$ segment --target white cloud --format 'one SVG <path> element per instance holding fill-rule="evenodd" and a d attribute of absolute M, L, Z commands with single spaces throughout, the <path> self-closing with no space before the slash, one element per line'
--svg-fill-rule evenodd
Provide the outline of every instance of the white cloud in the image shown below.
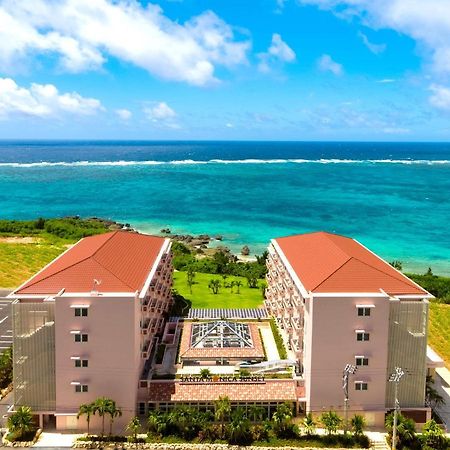
<path fill-rule="evenodd" d="M 450 88 L 441 85 L 433 84 L 428 89 L 433 93 L 429 98 L 430 104 L 434 107 L 441 110 L 450 111 Z"/>
<path fill-rule="evenodd" d="M 450 7 L 449 0 L 328 0 L 298 0 L 304 4 L 313 4 L 323 9 L 332 10 L 340 17 L 346 18 L 358 16 L 365 26 L 369 26 L 375 29 L 388 28 L 411 37 L 419 43 L 419 49 L 435 71 L 442 74 L 450 75 Z"/>
<path fill-rule="evenodd" d="M 375 54 L 379 54 L 385 51 L 387 45 L 383 44 L 375 44 L 369 41 L 369 40 L 366 35 L 359 31 L 358 35 L 361 39 L 364 44 L 371 52 Z"/>
<path fill-rule="evenodd" d="M 75 92 L 60 94 L 55 86 L 51 84 L 42 85 L 34 83 L 28 88 L 18 86 L 15 81 L 10 78 L 0 78 L 0 117 L 5 117 L 15 114 L 38 117 L 43 117 L 54 116 L 64 113 L 79 115 L 91 115 L 103 109 L 99 100 L 92 98 L 86 98 Z"/>
<path fill-rule="evenodd" d="M 384 84 L 388 84 L 393 83 L 397 80 L 393 79 L 385 78 L 386 79 L 381 79 L 376 81 L 377 83 Z"/>
<path fill-rule="evenodd" d="M 336 62 L 332 59 L 330 55 L 324 54 L 319 58 L 318 62 L 318 66 L 321 71 L 328 71 L 332 73 L 337 76 L 338 76 L 342 75 L 343 71 L 343 69 L 342 65 Z"/>
<path fill-rule="evenodd" d="M 258 54 L 259 61 L 258 68 L 261 72 L 269 72 L 272 64 L 277 62 L 288 63 L 295 61 L 296 55 L 292 48 L 288 46 L 288 44 L 282 40 L 281 35 L 275 32 L 272 36 L 271 44 L 266 52 Z"/>
<path fill-rule="evenodd" d="M 250 46 L 249 42 L 236 40 L 232 27 L 211 11 L 207 11 L 181 24 L 166 17 L 159 6 L 151 4 L 144 7 L 136 0 L 36 0 L 32 2 L 9 0 L 0 0 L 0 70 L 10 70 L 20 61 L 25 61 L 33 55 L 57 55 L 62 68 L 75 72 L 101 67 L 108 57 L 114 57 L 142 68 L 158 78 L 184 82 L 195 85 L 203 85 L 216 82 L 215 70 L 217 66 L 229 67 L 247 62 L 246 54 Z"/>
<path fill-rule="evenodd" d="M 225 124 L 226 128 L 234 128 L 234 125 L 231 123 L 227 123 Z"/>
<path fill-rule="evenodd" d="M 121 120 L 126 120 L 130 119 L 132 115 L 131 111 L 130 111 L 126 109 L 116 109 L 115 112 L 119 118 L 123 119 Z"/>
<path fill-rule="evenodd" d="M 180 124 L 176 121 L 177 113 L 165 102 L 155 102 L 143 108 L 144 115 L 157 127 L 176 129 L 180 128 Z"/>

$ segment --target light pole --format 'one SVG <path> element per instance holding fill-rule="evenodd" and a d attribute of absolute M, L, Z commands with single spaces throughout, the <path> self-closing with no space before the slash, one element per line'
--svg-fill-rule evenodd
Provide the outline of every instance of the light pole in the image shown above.
<path fill-rule="evenodd" d="M 399 367 L 396 367 L 394 372 L 389 376 L 389 382 L 394 382 L 394 395 L 395 399 L 393 427 L 392 444 L 392 450 L 396 450 L 397 438 L 397 420 L 398 412 L 400 408 L 398 397 L 398 386 L 401 379 L 405 374 L 403 370 Z"/>
<path fill-rule="evenodd" d="M 351 364 L 347 364 L 344 369 L 343 374 L 343 379 L 342 377 L 343 382 L 344 400 L 344 434 L 348 433 L 347 432 L 348 426 L 348 412 L 349 394 L 348 387 L 349 375 L 351 374 L 355 374 L 357 370 L 356 366 Z"/>

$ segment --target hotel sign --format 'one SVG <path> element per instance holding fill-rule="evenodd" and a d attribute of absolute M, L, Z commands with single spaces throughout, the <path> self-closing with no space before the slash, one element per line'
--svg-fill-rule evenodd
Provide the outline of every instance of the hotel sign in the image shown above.
<path fill-rule="evenodd" d="M 208 377 L 204 377 L 193 375 L 187 376 L 181 376 L 180 382 L 185 383 L 265 383 L 265 377 L 261 375 L 245 376 L 223 375 L 215 375 Z"/>

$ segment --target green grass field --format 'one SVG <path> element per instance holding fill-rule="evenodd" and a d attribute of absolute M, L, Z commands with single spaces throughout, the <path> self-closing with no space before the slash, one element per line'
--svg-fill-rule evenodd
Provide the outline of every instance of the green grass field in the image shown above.
<path fill-rule="evenodd" d="M 430 303 L 429 335 L 429 345 L 446 361 L 446 365 L 450 370 L 450 305 L 448 304 Z"/>
<path fill-rule="evenodd" d="M 196 273 L 195 279 L 195 283 L 192 287 L 192 295 L 187 282 L 187 272 L 174 272 L 174 288 L 186 299 L 192 301 L 192 308 L 255 308 L 262 305 L 263 299 L 261 289 L 251 289 L 247 287 L 247 279 L 240 277 L 229 276 L 225 281 L 229 283 L 234 280 L 239 280 L 243 283 L 240 289 L 240 294 L 236 294 L 237 288 L 233 288 L 233 293 L 228 289 L 221 287 L 218 294 L 213 294 L 208 287 L 210 279 L 219 279 L 223 286 L 223 280 L 221 275 L 217 275 L 201 273 Z"/>
<path fill-rule="evenodd" d="M 17 287 L 33 275 L 66 249 L 65 245 L 59 244 L 54 244 L 44 241 L 41 243 L 32 243 L 26 244 L 6 243 L 0 242 L 0 288 L 13 288 Z"/>

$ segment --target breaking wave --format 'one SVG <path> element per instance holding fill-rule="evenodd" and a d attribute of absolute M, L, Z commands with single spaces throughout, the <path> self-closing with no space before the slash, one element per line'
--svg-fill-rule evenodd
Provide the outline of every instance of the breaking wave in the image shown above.
<path fill-rule="evenodd" d="M 368 165 L 375 164 L 423 165 L 450 165 L 450 160 L 398 159 L 318 159 L 240 159 L 236 160 L 228 159 L 213 159 L 205 161 L 199 160 L 186 159 L 184 160 L 162 161 L 151 160 L 143 161 L 128 161 L 124 160 L 114 161 L 80 161 L 66 162 L 62 161 L 52 162 L 48 161 L 34 162 L 0 162 L 0 167 L 26 168 L 41 167 L 59 167 L 107 166 L 148 166 L 171 165 L 188 165 L 221 164 L 364 164 Z"/>

